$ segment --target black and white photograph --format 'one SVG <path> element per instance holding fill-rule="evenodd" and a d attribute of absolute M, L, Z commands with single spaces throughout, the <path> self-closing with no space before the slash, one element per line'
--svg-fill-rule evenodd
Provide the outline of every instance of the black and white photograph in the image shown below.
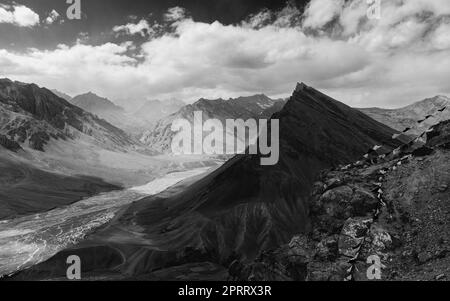
<path fill-rule="evenodd" d="M 450 0 L 0 0 L 0 285 L 13 282 L 139 282 L 167 284 L 167 296 L 278 296 L 281 281 L 294 288 L 299 282 L 372 282 L 450 281 Z"/>

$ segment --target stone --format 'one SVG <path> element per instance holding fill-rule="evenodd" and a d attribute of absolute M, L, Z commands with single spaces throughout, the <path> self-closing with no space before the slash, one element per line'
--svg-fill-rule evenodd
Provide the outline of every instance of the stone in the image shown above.
<path fill-rule="evenodd" d="M 342 185 L 344 184 L 344 181 L 342 179 L 338 178 L 332 178 L 328 180 L 327 180 L 325 184 L 326 184 L 327 189 L 331 189 Z"/>
<path fill-rule="evenodd" d="M 351 199 L 353 194 L 353 190 L 348 186 L 341 186 L 329 190 L 324 193 L 319 199 L 319 203 L 327 215 L 338 218 L 343 218 L 345 209 L 345 203 L 349 203 Z"/>
<path fill-rule="evenodd" d="M 358 187 L 359 188 L 356 188 L 354 192 L 351 200 L 352 214 L 358 216 L 364 216 L 368 213 L 376 209 L 378 205 L 378 201 L 375 196 L 371 193 L 363 189 Z"/>
<path fill-rule="evenodd" d="M 318 243 L 316 247 L 317 249 L 316 255 L 319 259 L 326 260 L 332 260 L 336 258 L 338 254 L 338 244 L 339 236 L 337 235 L 333 235 L 325 238 Z"/>
<path fill-rule="evenodd" d="M 378 207 L 378 200 L 373 194 L 361 187 L 344 185 L 328 190 L 319 198 L 318 205 L 324 213 L 332 217 L 343 219 L 353 216 L 365 216 L 374 210 Z"/>
<path fill-rule="evenodd" d="M 369 233 L 370 237 L 371 237 L 373 250 L 377 252 L 383 252 L 390 249 L 393 245 L 393 241 L 391 235 L 384 228 L 377 224 L 372 224 L 371 229 L 370 227 Z"/>
<path fill-rule="evenodd" d="M 352 258 L 356 258 L 359 252 L 363 242 L 371 223 L 373 222 L 372 218 L 364 217 L 359 217 L 355 218 L 351 218 L 347 219 L 339 237 L 338 246 L 339 254 Z"/>
<path fill-rule="evenodd" d="M 324 193 L 326 189 L 326 184 L 325 184 L 322 182 L 318 181 L 313 184 L 312 194 L 314 195 L 318 195 Z"/>
<path fill-rule="evenodd" d="M 313 252 L 309 246 L 309 243 L 307 237 L 302 235 L 298 235 L 293 237 L 288 245 L 289 247 L 287 254 L 290 262 L 297 264 L 306 264 L 312 261 L 313 256 Z"/>

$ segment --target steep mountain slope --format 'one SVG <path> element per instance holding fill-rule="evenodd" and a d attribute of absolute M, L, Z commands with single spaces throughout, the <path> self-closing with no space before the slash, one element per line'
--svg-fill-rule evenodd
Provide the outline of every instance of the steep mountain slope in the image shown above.
<path fill-rule="evenodd" d="M 296 90 L 282 110 L 272 117 L 280 120 L 280 161 L 274 166 L 260 166 L 260 155 L 238 155 L 218 169 L 203 177 L 181 183 L 161 194 L 143 199 L 133 204 L 112 222 L 75 249 L 67 251 L 75 254 L 82 253 L 84 257 L 107 266 L 108 261 L 119 252 L 124 260 L 118 269 L 110 272 L 132 275 L 146 274 L 154 270 L 166 267 L 206 261 L 227 266 L 235 259 L 253 259 L 263 250 L 276 247 L 289 241 L 294 234 L 311 231 L 308 200 L 314 179 L 321 170 L 359 159 L 373 144 L 383 144 L 390 149 L 398 145 L 390 138 L 395 131 L 371 119 L 362 113 L 334 100 L 314 89 L 300 83 Z M 51 269 L 61 257 L 57 256 L 38 268 L 45 270 Z M 100 245 L 110 251 L 105 253 L 93 251 Z"/>
<path fill-rule="evenodd" d="M 359 109 L 364 113 L 376 120 L 391 127 L 392 128 L 401 131 L 407 128 L 411 128 L 411 130 L 406 133 L 413 135 L 419 135 L 432 125 L 439 123 L 439 122 L 450 118 L 450 98 L 443 96 L 435 96 L 435 97 L 423 100 L 412 104 L 402 108 L 396 109 L 366 108 Z M 423 119 L 429 115 L 434 115 L 435 117 L 430 118 L 420 124 L 416 122 Z M 442 112 L 437 111 L 445 107 L 448 108 Z"/>
<path fill-rule="evenodd" d="M 62 92 L 55 89 L 51 89 L 51 92 L 58 96 L 59 97 L 64 99 L 69 102 L 71 102 L 72 98 L 71 96 L 67 94 Z"/>
<path fill-rule="evenodd" d="M 259 116 L 259 118 L 265 119 L 269 119 L 273 116 L 272 115 L 282 110 L 285 105 L 287 101 L 288 100 L 276 100 L 274 104 L 271 106 L 263 110 Z"/>
<path fill-rule="evenodd" d="M 91 137 L 97 144 L 109 149 L 125 149 L 134 143 L 123 131 L 73 105 L 44 88 L 40 88 L 36 85 L 17 82 L 13 82 L 7 79 L 0 79 L 0 133 L 21 144 L 37 150 L 44 151 L 45 145 L 51 140 L 77 139 L 81 134 Z"/>
<path fill-rule="evenodd" d="M 226 100 L 220 99 L 211 100 L 205 99 L 201 99 L 194 103 L 183 107 L 177 112 L 169 116 L 158 121 L 154 128 L 144 133 L 140 140 L 154 149 L 155 151 L 168 154 L 171 150 L 170 144 L 176 133 L 171 130 L 172 122 L 177 119 L 187 119 L 192 125 L 194 121 L 194 112 L 201 111 L 203 115 L 203 120 L 210 119 L 218 119 L 224 126 L 226 119 L 241 119 L 246 120 L 251 118 L 258 119 L 264 110 L 268 109 L 274 105 L 275 101 L 264 95 L 256 95 L 252 96 Z M 224 137 L 222 143 L 225 143 L 227 136 L 234 137 L 234 129 L 228 128 L 224 128 Z M 257 137 L 249 137 L 253 140 Z"/>

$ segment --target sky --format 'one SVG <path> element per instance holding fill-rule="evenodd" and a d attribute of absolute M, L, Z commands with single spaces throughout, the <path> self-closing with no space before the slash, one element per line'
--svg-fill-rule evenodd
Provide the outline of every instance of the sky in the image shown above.
<path fill-rule="evenodd" d="M 71 5 L 64 0 L 0 0 L 0 76 L 24 82 L 30 82 L 74 96 L 89 91 L 108 98 L 130 109 L 148 100 L 180 99 L 190 104 L 200 98 L 226 98 L 263 93 L 272 97 L 285 97 L 291 95 L 297 82 L 304 82 L 351 106 L 358 107 L 400 107 L 425 98 L 437 95 L 450 95 L 450 0 L 302 0 L 288 2 L 265 0 L 166 0 L 162 1 L 80 0 L 81 19 L 68 19 L 67 10 Z"/>

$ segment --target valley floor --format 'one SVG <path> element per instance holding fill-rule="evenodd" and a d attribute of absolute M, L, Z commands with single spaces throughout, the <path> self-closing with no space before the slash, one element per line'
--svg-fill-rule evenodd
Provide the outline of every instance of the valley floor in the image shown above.
<path fill-rule="evenodd" d="M 0 275 L 6 275 L 31 266 L 43 261 L 60 251 L 73 246 L 83 240 L 86 235 L 112 219 L 116 213 L 127 205 L 144 197 L 156 194 L 185 179 L 207 173 L 210 168 L 199 168 L 188 171 L 172 173 L 139 187 L 100 194 L 86 199 L 69 206 L 59 208 L 43 213 L 25 216 L 8 220 L 0 221 Z M 118 253 L 107 247 L 94 248 L 102 257 L 99 262 L 106 260 L 110 263 L 114 263 L 114 258 Z M 65 258 L 59 268 L 65 268 Z M 88 258 L 84 255 L 83 259 Z"/>

